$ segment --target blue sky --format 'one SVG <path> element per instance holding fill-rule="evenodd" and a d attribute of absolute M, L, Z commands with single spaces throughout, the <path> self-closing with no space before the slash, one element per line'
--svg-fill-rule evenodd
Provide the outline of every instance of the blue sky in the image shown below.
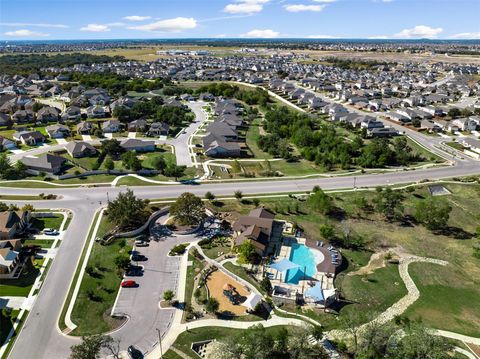
<path fill-rule="evenodd" d="M 6 40 L 39 39 L 104 39 L 127 38 L 206 38 L 221 37 L 282 38 L 286 37 L 309 38 L 430 38 L 451 39 L 480 38 L 480 0 L 206 0 L 4 0 L 0 0 L 0 39 Z"/>

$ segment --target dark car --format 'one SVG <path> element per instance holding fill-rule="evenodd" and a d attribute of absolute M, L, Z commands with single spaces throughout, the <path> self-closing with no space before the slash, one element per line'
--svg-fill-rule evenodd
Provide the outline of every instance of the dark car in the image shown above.
<path fill-rule="evenodd" d="M 143 274 L 143 268 L 139 266 L 132 266 L 128 268 L 125 273 L 126 276 L 142 276 Z"/>
<path fill-rule="evenodd" d="M 135 359 L 143 359 L 144 357 L 144 356 L 141 351 L 136 348 L 132 345 L 130 345 L 127 350 L 130 357 L 130 358 Z"/>
<path fill-rule="evenodd" d="M 147 257 L 141 254 L 133 254 L 131 260 L 134 261 L 146 261 L 147 259 Z"/>

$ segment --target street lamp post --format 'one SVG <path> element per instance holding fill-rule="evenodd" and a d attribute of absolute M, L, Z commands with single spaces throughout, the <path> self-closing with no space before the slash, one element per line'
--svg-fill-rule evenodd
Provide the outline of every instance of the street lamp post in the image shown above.
<path fill-rule="evenodd" d="M 161 333 L 159 329 L 157 327 L 156 331 L 157 330 L 159 342 L 160 352 L 160 359 L 164 358 L 163 357 L 162 342 Z"/>

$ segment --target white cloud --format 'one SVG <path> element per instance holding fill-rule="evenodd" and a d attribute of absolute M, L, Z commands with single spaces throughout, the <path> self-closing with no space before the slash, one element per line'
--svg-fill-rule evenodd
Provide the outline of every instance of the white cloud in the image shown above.
<path fill-rule="evenodd" d="M 335 36 L 329 35 L 325 35 L 319 34 L 321 35 L 308 35 L 307 38 L 312 39 L 329 39 L 338 38 Z"/>
<path fill-rule="evenodd" d="M 166 32 L 181 32 L 181 31 L 193 29 L 197 27 L 197 20 L 193 18 L 178 17 L 176 18 L 162 20 L 148 24 L 136 26 L 128 27 L 130 29 L 147 31 Z"/>
<path fill-rule="evenodd" d="M 6 22 L 0 22 L 0 26 L 25 27 L 28 26 L 35 27 L 54 28 L 68 28 L 69 26 L 63 24 L 59 24 L 39 23 L 18 23 L 14 22 L 10 23 Z"/>
<path fill-rule="evenodd" d="M 127 24 L 120 22 L 112 22 L 114 23 L 110 23 L 104 24 L 108 27 L 117 27 L 124 26 Z"/>
<path fill-rule="evenodd" d="M 321 3 L 333 3 L 337 1 L 338 0 L 313 0 L 314 2 Z"/>
<path fill-rule="evenodd" d="M 92 32 L 106 32 L 110 31 L 110 29 L 107 25 L 97 24 L 88 24 L 88 25 L 81 28 L 80 29 L 81 31 Z"/>
<path fill-rule="evenodd" d="M 465 32 L 467 33 L 462 33 L 456 34 L 449 36 L 449 38 L 454 39 L 480 39 L 480 32 Z"/>
<path fill-rule="evenodd" d="M 413 28 L 409 29 L 405 29 L 395 35 L 395 37 L 402 38 L 431 38 L 435 37 L 442 32 L 443 32 L 443 28 L 433 28 L 428 26 L 422 25 L 418 25 Z"/>
<path fill-rule="evenodd" d="M 259 29 L 255 29 L 240 35 L 241 37 L 252 38 L 274 38 L 278 37 L 279 33 L 270 29 L 265 29 L 261 30 Z"/>
<path fill-rule="evenodd" d="M 123 17 L 123 19 L 131 21 L 142 21 L 146 20 L 151 19 L 151 16 L 146 16 L 130 15 L 132 16 L 127 16 Z"/>
<path fill-rule="evenodd" d="M 390 37 L 383 35 L 378 35 L 376 36 L 371 36 L 367 38 L 369 39 L 387 39 Z"/>
<path fill-rule="evenodd" d="M 237 0 L 237 2 L 226 5 L 223 11 L 227 13 L 236 14 L 252 14 L 261 12 L 263 9 L 263 5 L 269 2 L 271 0 Z"/>
<path fill-rule="evenodd" d="M 284 5 L 285 10 L 289 11 L 290 12 L 303 12 L 307 11 L 318 12 L 322 11 L 326 5 L 313 5 L 295 4 Z"/>
<path fill-rule="evenodd" d="M 19 29 L 21 30 L 9 31 L 4 33 L 4 35 L 11 37 L 42 37 L 49 36 L 49 34 L 42 33 L 40 32 L 36 32 L 26 29 Z"/>

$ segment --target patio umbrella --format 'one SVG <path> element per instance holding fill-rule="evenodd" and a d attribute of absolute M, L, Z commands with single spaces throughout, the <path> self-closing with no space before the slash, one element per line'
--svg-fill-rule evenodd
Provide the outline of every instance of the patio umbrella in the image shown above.
<path fill-rule="evenodd" d="M 296 264 L 285 258 L 280 261 L 272 264 L 270 267 L 280 272 L 284 272 L 291 269 L 299 268 L 301 266 L 297 264 Z"/>
<path fill-rule="evenodd" d="M 305 295 L 317 301 L 321 301 L 325 300 L 324 293 L 321 287 L 321 286 L 320 282 L 317 282 L 314 287 L 313 287 L 309 289 L 305 292 Z"/>

